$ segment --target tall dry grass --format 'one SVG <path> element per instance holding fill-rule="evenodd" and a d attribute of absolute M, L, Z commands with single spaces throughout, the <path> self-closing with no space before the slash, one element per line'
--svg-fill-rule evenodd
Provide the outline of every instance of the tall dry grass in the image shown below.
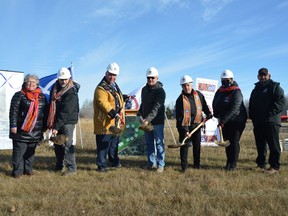
<path fill-rule="evenodd" d="M 288 215 L 288 184 L 287 151 L 282 152 L 282 165 L 280 173 L 275 175 L 268 175 L 255 170 L 255 164 L 256 153 L 251 124 L 248 124 L 241 141 L 241 149 L 238 168 L 235 172 L 225 172 L 222 168 L 226 161 L 224 148 L 216 147 L 203 147 L 201 155 L 202 169 L 196 170 L 189 167 L 188 171 L 184 174 L 180 172 L 179 149 L 166 149 L 166 165 L 164 173 L 160 174 L 145 170 L 146 156 L 122 156 L 121 160 L 124 167 L 110 170 L 106 173 L 96 173 L 96 157 L 95 144 L 91 120 L 82 120 L 81 122 L 84 148 L 82 150 L 79 139 L 77 145 L 77 157 L 78 171 L 77 175 L 65 177 L 49 172 L 54 165 L 55 159 L 53 150 L 45 144 L 37 148 L 35 166 L 36 175 L 30 177 L 24 176 L 19 179 L 10 178 L 11 166 L 11 151 L 0 151 L 1 162 L 0 169 L 1 184 L 0 189 L 0 215 Z M 166 144 L 173 142 L 169 129 L 165 127 L 165 140 Z M 288 133 L 281 133 L 281 138 L 288 138 Z M 192 149 L 189 153 L 190 163 L 192 160 Z M 174 122 L 170 121 L 173 129 Z M 177 135 L 176 129 L 173 134 Z"/>

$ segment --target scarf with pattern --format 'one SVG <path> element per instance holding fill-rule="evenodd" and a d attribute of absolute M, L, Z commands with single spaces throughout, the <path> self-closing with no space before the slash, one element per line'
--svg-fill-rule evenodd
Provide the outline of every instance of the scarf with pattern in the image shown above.
<path fill-rule="evenodd" d="M 42 92 L 40 88 L 38 87 L 34 90 L 30 90 L 28 89 L 24 86 L 21 91 L 27 98 L 30 102 L 30 106 L 25 118 L 25 119 L 21 128 L 23 131 L 30 132 L 34 129 L 37 119 L 38 115 L 39 101 L 39 94 L 43 93 Z"/>
<path fill-rule="evenodd" d="M 183 94 L 182 93 L 183 105 L 183 111 L 184 115 L 183 117 L 182 126 L 190 126 L 191 122 L 191 105 L 189 100 L 188 97 Z M 200 123 L 202 118 L 202 104 L 198 94 L 196 90 L 193 91 L 193 96 L 196 107 L 196 112 L 195 116 L 194 123 Z"/>
<path fill-rule="evenodd" d="M 56 111 L 56 101 L 59 101 L 64 94 L 73 87 L 73 82 L 70 78 L 69 81 L 67 85 L 59 91 L 57 91 L 57 83 L 55 83 L 52 90 L 50 103 L 49 112 L 47 123 L 48 129 L 52 129 L 54 128 L 54 124 Z"/>

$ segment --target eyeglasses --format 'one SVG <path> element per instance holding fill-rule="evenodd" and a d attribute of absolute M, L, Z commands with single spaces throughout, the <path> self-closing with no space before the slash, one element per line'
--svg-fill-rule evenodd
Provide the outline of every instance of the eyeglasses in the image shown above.
<path fill-rule="evenodd" d="M 148 81 L 150 79 L 155 79 L 155 77 L 147 77 Z"/>
<path fill-rule="evenodd" d="M 116 76 L 118 75 L 108 72 L 107 71 L 107 75 L 110 76 Z"/>

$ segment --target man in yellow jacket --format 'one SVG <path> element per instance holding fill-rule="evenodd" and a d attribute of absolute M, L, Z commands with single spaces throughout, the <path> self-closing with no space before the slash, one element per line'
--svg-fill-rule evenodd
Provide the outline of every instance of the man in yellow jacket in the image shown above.
<path fill-rule="evenodd" d="M 112 63 L 108 65 L 105 75 L 96 88 L 94 94 L 93 107 L 94 105 L 94 134 L 96 135 L 97 157 L 97 163 L 96 161 L 98 167 L 97 171 L 101 172 L 105 172 L 107 169 L 107 164 L 106 160 L 107 154 L 112 167 L 121 167 L 120 161 L 118 156 L 118 152 L 119 134 L 114 134 L 111 128 L 123 129 L 125 125 L 124 106 L 124 99 L 119 87 L 116 83 L 117 75 L 119 75 L 119 67 L 117 63 Z"/>

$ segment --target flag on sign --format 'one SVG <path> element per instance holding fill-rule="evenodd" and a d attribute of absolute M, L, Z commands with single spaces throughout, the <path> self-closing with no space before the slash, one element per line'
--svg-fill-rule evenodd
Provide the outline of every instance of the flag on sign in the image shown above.
<path fill-rule="evenodd" d="M 138 110 L 140 106 L 141 102 L 141 93 L 142 87 L 140 87 L 130 92 L 128 95 L 133 96 L 133 98 L 127 101 L 125 105 L 125 109 L 134 109 Z"/>

